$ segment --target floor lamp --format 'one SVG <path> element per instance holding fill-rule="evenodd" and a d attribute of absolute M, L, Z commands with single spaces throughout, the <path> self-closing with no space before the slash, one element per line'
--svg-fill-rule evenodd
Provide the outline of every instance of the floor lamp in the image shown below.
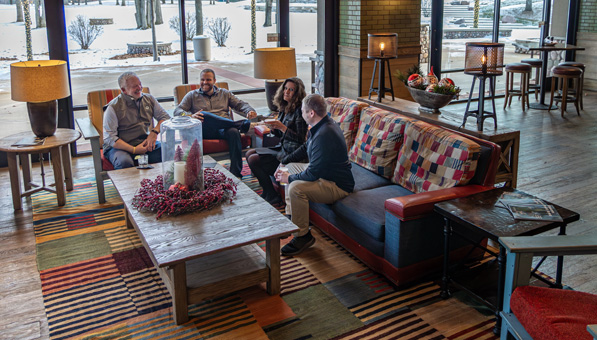
<path fill-rule="evenodd" d="M 256 48 L 254 54 L 254 78 L 261 79 L 265 79 L 265 90 L 268 107 L 270 111 L 279 111 L 273 101 L 274 95 L 285 79 L 297 76 L 295 49 L 291 47 L 275 47 L 273 48 Z"/>
<path fill-rule="evenodd" d="M 464 127 L 468 117 L 472 116 L 477 118 L 477 130 L 483 131 L 483 121 L 487 118 L 494 118 L 494 128 L 497 128 L 497 122 L 494 96 L 495 98 L 495 77 L 503 74 L 503 69 L 504 43 L 484 43 L 470 42 L 466 43 L 465 60 L 465 69 L 464 73 L 474 77 L 470 92 L 462 126 Z M 489 79 L 490 94 L 492 103 L 493 112 L 485 111 L 484 107 L 485 95 L 485 79 Z M 478 106 L 477 110 L 469 110 L 476 79 L 479 78 L 479 93 Z"/>
<path fill-rule="evenodd" d="M 380 102 L 385 96 L 385 92 L 391 92 L 393 101 L 395 101 L 389 60 L 392 59 L 397 58 L 397 33 L 370 33 L 368 36 L 368 59 L 375 59 L 368 99 L 371 99 L 371 95 L 374 91 L 378 94 L 377 101 Z M 387 69 L 390 83 L 390 88 L 385 88 L 385 69 L 387 65 Z M 374 88 L 374 81 L 377 69 L 379 70 L 378 77 L 378 84 L 376 88 Z"/>

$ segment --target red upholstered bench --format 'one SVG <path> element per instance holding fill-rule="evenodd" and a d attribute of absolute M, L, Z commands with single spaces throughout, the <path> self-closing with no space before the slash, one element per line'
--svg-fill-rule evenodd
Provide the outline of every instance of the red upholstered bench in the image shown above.
<path fill-rule="evenodd" d="M 597 235 L 554 236 L 531 236 L 509 237 L 500 238 L 499 242 L 503 245 L 507 252 L 506 275 L 504 286 L 504 298 L 503 309 L 500 315 L 502 317 L 501 340 L 512 339 L 557 340 L 592 340 L 593 336 L 587 331 L 587 326 L 597 324 L 597 295 L 572 290 L 529 286 L 531 265 L 534 256 L 551 256 L 597 254 Z"/>
<path fill-rule="evenodd" d="M 576 291 L 529 286 L 522 286 L 515 289 L 510 299 L 510 308 L 518 320 L 533 339 L 556 340 L 569 339 L 580 340 L 585 339 L 590 340 L 594 338 L 586 331 L 587 325 L 597 324 L 597 295 Z"/>

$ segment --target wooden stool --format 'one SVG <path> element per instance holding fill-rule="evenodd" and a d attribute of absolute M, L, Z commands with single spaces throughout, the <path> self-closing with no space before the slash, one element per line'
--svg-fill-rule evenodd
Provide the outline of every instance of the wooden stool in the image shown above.
<path fill-rule="evenodd" d="M 568 85 L 570 80 L 572 79 L 574 88 L 579 89 L 580 87 L 580 82 L 583 72 L 580 68 L 568 66 L 554 66 L 552 70 L 553 77 L 551 87 L 551 94 L 549 108 L 550 111 L 554 100 L 557 102 L 561 102 L 561 114 L 563 118 L 565 109 L 566 111 L 567 102 L 572 101 L 574 102 L 578 115 L 580 116 L 579 107 L 579 93 L 576 93 L 573 97 L 572 93 L 568 93 Z M 561 87 L 561 95 L 554 95 Z M 559 83 L 559 86 L 556 84 Z"/>
<path fill-rule="evenodd" d="M 543 63 L 541 59 L 529 58 L 531 59 L 525 59 L 521 60 L 521 63 L 523 63 L 531 65 L 532 69 L 535 69 L 535 76 L 534 81 L 532 84 L 529 79 L 529 90 L 534 90 L 535 94 L 535 99 L 538 100 L 538 92 L 539 94 L 541 84 L 540 83 L 541 79 L 540 74 L 542 67 Z"/>
<path fill-rule="evenodd" d="M 583 72 L 581 76 L 580 83 L 580 87 L 578 90 L 579 94 L 578 95 L 580 98 L 580 106 L 581 110 L 584 110 L 583 101 L 584 78 L 585 64 L 579 62 L 570 61 L 566 62 L 562 62 L 557 66 L 567 66 L 580 68 Z M 576 95 L 577 91 L 576 87 L 574 90 L 574 94 Z"/>
<path fill-rule="evenodd" d="M 505 69 L 506 73 L 506 81 L 504 105 L 504 109 L 511 104 L 512 98 L 514 96 L 520 96 L 522 103 L 522 111 L 529 107 L 528 90 L 529 83 L 529 79 L 531 72 L 532 68 L 529 64 L 523 63 L 512 63 L 506 65 Z M 514 89 L 514 74 L 521 74 L 520 85 L 519 89 Z"/>

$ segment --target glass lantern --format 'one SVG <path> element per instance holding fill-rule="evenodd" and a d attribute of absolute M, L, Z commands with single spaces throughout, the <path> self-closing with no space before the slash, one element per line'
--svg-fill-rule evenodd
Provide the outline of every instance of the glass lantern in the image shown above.
<path fill-rule="evenodd" d="M 186 116 L 172 118 L 161 124 L 161 142 L 162 170 L 164 186 L 166 190 L 175 186 L 188 190 L 204 190 L 203 161 L 202 124 L 200 120 Z"/>

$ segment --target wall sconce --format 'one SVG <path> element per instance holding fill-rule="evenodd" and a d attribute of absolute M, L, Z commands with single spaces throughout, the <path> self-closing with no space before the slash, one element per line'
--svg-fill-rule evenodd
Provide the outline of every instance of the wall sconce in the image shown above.
<path fill-rule="evenodd" d="M 19 62 L 11 64 L 11 99 L 15 101 L 27 102 L 27 106 L 29 118 L 32 130 L 35 135 L 41 138 L 54 135 L 57 127 L 57 100 L 70 96 L 70 89 L 69 85 L 67 63 L 60 60 L 34 60 L 30 61 Z"/>
<path fill-rule="evenodd" d="M 276 47 L 272 48 L 259 48 L 254 50 L 254 78 L 261 79 L 265 79 L 265 88 L 267 101 L 270 111 L 278 111 L 278 109 L 273 103 L 273 98 L 276 92 L 285 79 L 298 76 L 297 75 L 295 49 L 291 47 Z"/>
<path fill-rule="evenodd" d="M 377 101 L 380 102 L 385 95 L 385 92 L 392 92 L 392 100 L 394 100 L 394 94 L 389 59 L 397 58 L 397 33 L 370 33 L 368 36 L 368 53 L 367 57 L 370 59 L 375 59 L 374 67 L 369 92 L 369 99 L 371 99 L 371 94 L 375 91 L 378 95 Z M 385 88 L 385 67 L 387 67 L 390 83 L 390 88 Z M 378 82 L 378 86 L 374 89 L 374 80 L 378 66 L 379 64 Z"/>
<path fill-rule="evenodd" d="M 477 118 L 477 130 L 483 131 L 483 121 L 487 118 L 494 118 L 494 128 L 497 129 L 497 118 L 495 112 L 495 77 L 503 74 L 504 43 L 500 43 L 466 42 L 465 59 L 465 69 L 463 73 L 474 76 L 473 82 L 471 88 L 462 126 L 464 126 L 468 117 L 472 116 Z M 485 80 L 489 78 L 489 83 L 493 112 L 484 111 L 485 91 Z M 473 111 L 469 110 L 476 79 L 479 78 L 479 90 L 478 109 Z"/>

